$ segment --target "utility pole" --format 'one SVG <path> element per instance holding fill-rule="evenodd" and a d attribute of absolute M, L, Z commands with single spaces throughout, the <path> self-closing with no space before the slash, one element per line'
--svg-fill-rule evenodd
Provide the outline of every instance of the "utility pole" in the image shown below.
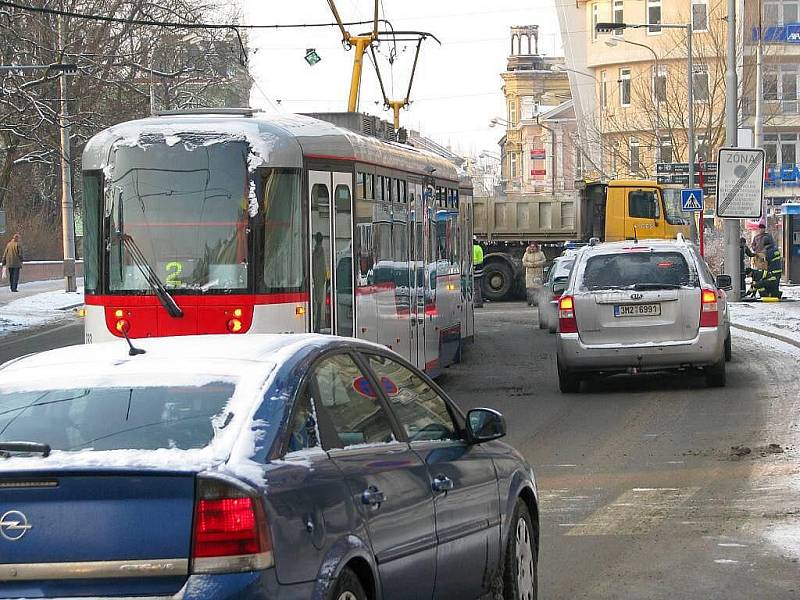
<path fill-rule="evenodd" d="M 727 0 L 727 26 L 726 87 L 726 147 L 738 147 L 738 81 L 736 69 L 737 54 L 736 41 L 737 34 L 736 13 L 736 0 Z M 733 282 L 733 289 L 730 295 L 733 301 L 741 300 L 741 267 L 740 242 L 741 234 L 740 221 L 736 219 L 726 219 L 724 223 L 724 234 L 725 254 L 724 258 L 725 270 Z"/>
<path fill-rule="evenodd" d="M 688 105 L 687 126 L 687 142 L 688 146 L 687 150 L 689 167 L 688 172 L 688 188 L 694 188 L 694 170 L 696 149 L 695 144 L 694 119 L 694 105 L 693 82 L 694 69 L 693 52 L 693 26 L 691 21 L 686 24 L 687 40 L 687 59 L 688 81 L 687 101 Z"/>
<path fill-rule="evenodd" d="M 67 94 L 67 73 L 62 69 L 59 79 L 60 83 L 60 100 L 59 123 L 61 146 L 61 172 L 62 196 L 61 200 L 62 214 L 63 270 L 65 281 L 65 291 L 72 292 L 77 292 L 75 270 L 74 206 L 72 192 L 72 184 L 70 158 L 70 131 L 68 117 Z M 64 49 L 65 25 L 63 16 L 58 16 L 58 42 L 59 50 L 63 53 Z"/>

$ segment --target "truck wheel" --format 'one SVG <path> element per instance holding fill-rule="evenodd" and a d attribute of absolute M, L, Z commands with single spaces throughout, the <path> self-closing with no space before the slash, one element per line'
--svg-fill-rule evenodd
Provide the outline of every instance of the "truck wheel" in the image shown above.
<path fill-rule="evenodd" d="M 484 267 L 483 286 L 484 294 L 485 298 L 491 301 L 496 301 L 506 299 L 513 288 L 513 274 L 511 268 L 503 262 L 491 262 Z"/>

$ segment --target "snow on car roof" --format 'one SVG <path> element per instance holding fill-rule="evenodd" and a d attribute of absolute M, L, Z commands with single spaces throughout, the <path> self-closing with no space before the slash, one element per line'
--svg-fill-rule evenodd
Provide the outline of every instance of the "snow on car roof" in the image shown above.
<path fill-rule="evenodd" d="M 212 381 L 232 381 L 237 387 L 221 413 L 235 415 L 228 426 L 217 429 L 211 442 L 203 448 L 191 449 L 162 448 L 157 450 L 128 449 L 105 451 L 53 451 L 49 457 L 13 457 L 5 459 L 0 465 L 2 471 L 72 467 L 130 467 L 195 471 L 219 465 L 231 459 L 234 464 L 246 461 L 254 454 L 262 423 L 254 420 L 254 412 L 282 362 L 303 349 L 331 343 L 338 338 L 311 334 L 259 335 L 241 336 L 193 336 L 134 340 L 135 345 L 146 350 L 145 354 L 130 357 L 125 340 L 96 344 L 66 347 L 29 356 L 7 363 L 0 370 L 0 392 L 67 388 L 90 385 L 114 387 L 203 385 Z"/>

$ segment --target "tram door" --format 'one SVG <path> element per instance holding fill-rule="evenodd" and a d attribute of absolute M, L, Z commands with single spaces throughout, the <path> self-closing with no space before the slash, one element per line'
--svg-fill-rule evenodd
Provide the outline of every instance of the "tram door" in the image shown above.
<path fill-rule="evenodd" d="M 409 205 L 411 212 L 408 220 L 410 247 L 410 309 L 409 313 L 410 333 L 410 361 L 419 368 L 424 369 L 425 365 L 425 282 L 424 231 L 423 218 L 424 214 L 423 189 L 421 184 L 409 184 Z"/>
<path fill-rule="evenodd" d="M 352 178 L 352 174 L 309 171 L 309 245 L 310 269 L 311 277 L 310 328 L 311 332 L 353 336 L 355 319 L 354 310 L 353 261 Z"/>

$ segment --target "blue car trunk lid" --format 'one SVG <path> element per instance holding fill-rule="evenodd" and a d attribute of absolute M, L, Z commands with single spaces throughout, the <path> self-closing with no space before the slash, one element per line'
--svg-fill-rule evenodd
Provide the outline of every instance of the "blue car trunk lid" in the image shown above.
<path fill-rule="evenodd" d="M 0 474 L 0 598 L 70 597 L 152 595 L 172 594 L 179 590 L 188 576 L 195 491 L 194 473 L 150 472 L 104 472 L 78 471 L 50 473 L 40 472 Z"/>

